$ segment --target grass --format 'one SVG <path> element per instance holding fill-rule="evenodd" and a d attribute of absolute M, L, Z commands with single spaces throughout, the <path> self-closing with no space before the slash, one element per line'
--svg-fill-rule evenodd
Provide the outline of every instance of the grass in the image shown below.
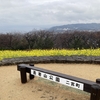
<path fill-rule="evenodd" d="M 38 50 L 40 49 L 34 50 L 28 50 L 30 51 L 23 50 L 25 51 L 19 50 L 14 51 L 12 50 L 1 50 L 0 53 L 0 60 L 4 59 L 5 58 L 13 58 L 20 57 L 35 56 L 62 56 L 60 55 L 65 56 L 77 55 L 81 56 L 79 55 L 92 56 L 100 56 L 100 48 L 96 49 L 89 49 L 75 50 L 71 49 L 73 50 L 62 49 L 58 49 L 44 50 Z"/>

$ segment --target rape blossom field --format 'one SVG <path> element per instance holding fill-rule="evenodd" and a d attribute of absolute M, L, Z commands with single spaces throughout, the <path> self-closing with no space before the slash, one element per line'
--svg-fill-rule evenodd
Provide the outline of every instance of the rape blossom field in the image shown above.
<path fill-rule="evenodd" d="M 77 55 L 81 56 L 79 55 L 92 56 L 100 56 L 100 48 L 96 49 L 89 49 L 75 50 L 60 49 L 43 50 L 36 49 L 38 50 L 34 49 L 36 50 L 27 50 L 29 51 L 26 50 L 22 51 L 24 50 L 19 50 L 15 51 L 11 50 L 1 50 L 0 53 L 0 60 L 4 59 L 5 58 L 11 58 L 20 57 L 35 56 L 66 56 Z"/>

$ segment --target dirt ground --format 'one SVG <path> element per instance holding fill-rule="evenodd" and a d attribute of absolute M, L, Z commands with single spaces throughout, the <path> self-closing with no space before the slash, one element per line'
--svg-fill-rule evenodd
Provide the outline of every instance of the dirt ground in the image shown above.
<path fill-rule="evenodd" d="M 17 65 L 15 66 L 1 66 L 0 69 L 0 100 L 90 100 L 90 94 L 85 92 L 67 87 L 63 85 L 58 84 L 53 82 L 36 77 L 34 78 L 36 79 L 30 80 L 28 78 L 28 82 L 26 84 L 22 84 L 20 78 L 20 73 L 21 72 L 17 71 Z M 98 78 L 100 78 L 100 65 L 90 64 L 36 64 L 35 66 L 51 70 L 66 74 L 82 78 L 94 81 Z"/>

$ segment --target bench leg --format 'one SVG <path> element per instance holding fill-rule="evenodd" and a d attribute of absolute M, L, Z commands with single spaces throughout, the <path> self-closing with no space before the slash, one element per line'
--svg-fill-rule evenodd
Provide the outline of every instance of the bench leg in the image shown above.
<path fill-rule="evenodd" d="M 30 79 L 34 79 L 35 76 L 33 74 L 32 76 L 30 72 L 29 77 Z"/>
<path fill-rule="evenodd" d="M 31 75 L 31 68 L 30 70 L 29 77 L 30 79 L 34 79 L 35 76 L 33 75 Z M 33 67 L 34 67 L 34 64 L 30 63 L 32 64 L 28 64 Z"/>
<path fill-rule="evenodd" d="M 22 83 L 26 83 L 27 81 L 26 68 L 27 67 L 20 67 L 20 71 L 21 81 Z"/>
<path fill-rule="evenodd" d="M 91 95 L 90 100 L 100 100 L 100 85 L 96 84 L 95 83 L 92 87 L 91 85 Z"/>

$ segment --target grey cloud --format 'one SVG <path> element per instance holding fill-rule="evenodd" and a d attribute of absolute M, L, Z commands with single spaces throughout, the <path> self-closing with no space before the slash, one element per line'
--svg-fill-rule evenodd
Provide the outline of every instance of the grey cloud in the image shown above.
<path fill-rule="evenodd" d="M 0 2 L 2 1 L 2 3 L 0 3 L 0 20 L 1 25 L 35 25 L 39 26 L 46 25 L 56 25 L 65 24 L 76 23 L 80 23 L 85 22 L 83 23 L 94 22 L 100 22 L 100 17 L 99 19 L 100 13 L 99 15 L 100 10 L 99 3 L 100 5 L 100 0 L 95 0 L 97 1 L 91 0 L 42 0 L 42 3 L 41 0 L 4 0 L 0 0 Z"/>

